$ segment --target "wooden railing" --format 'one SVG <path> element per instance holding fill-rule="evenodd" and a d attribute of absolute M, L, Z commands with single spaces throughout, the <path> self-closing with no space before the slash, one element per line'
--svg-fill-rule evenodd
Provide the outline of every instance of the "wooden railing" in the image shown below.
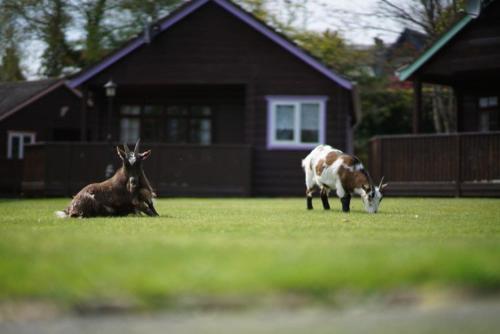
<path fill-rule="evenodd" d="M 408 135 L 378 136 L 371 139 L 370 144 L 370 172 L 376 181 L 383 175 L 392 185 L 388 189 L 389 193 L 401 195 L 422 195 L 491 196 L 500 196 L 500 132 L 492 132 L 490 133 L 466 133 L 443 135 Z"/>
<path fill-rule="evenodd" d="M 151 157 L 143 163 L 146 174 L 157 193 L 162 196 L 178 195 L 183 196 L 248 196 L 251 192 L 251 147 L 240 145 L 215 145 L 209 146 L 187 145 L 151 144 L 143 146 L 143 150 L 152 149 Z M 65 196 L 73 195 L 87 184 L 104 180 L 122 165 L 116 153 L 115 146 L 107 143 L 74 143 L 48 142 L 28 145 L 25 151 L 24 173 L 22 185 L 23 192 L 28 195 Z"/>
<path fill-rule="evenodd" d="M 3 196 L 19 195 L 21 191 L 21 182 L 23 174 L 23 160 L 16 159 L 12 159 L 0 158 L 0 195 Z"/>

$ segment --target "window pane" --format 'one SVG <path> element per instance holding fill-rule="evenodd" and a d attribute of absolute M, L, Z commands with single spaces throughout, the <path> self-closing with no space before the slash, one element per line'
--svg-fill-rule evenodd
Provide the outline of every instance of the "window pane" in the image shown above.
<path fill-rule="evenodd" d="M 294 130 L 295 124 L 294 105 L 276 105 L 276 118 L 275 122 L 276 126 L 276 140 L 294 140 Z"/>
<path fill-rule="evenodd" d="M 129 143 L 135 143 L 139 137 L 140 133 L 140 123 L 139 119 L 131 118 L 122 118 L 120 121 L 120 137 L 122 142 Z"/>
<path fill-rule="evenodd" d="M 489 126 L 490 120 L 490 113 L 487 111 L 482 111 L 480 114 L 480 119 L 479 130 L 482 132 L 486 132 L 490 130 L 490 124 Z"/>
<path fill-rule="evenodd" d="M 144 115 L 159 116 L 162 114 L 162 110 L 163 110 L 162 106 L 154 105 L 147 105 L 145 106 L 144 107 Z"/>
<path fill-rule="evenodd" d="M 490 107 L 494 107 L 498 106 L 498 97 L 494 96 L 495 97 L 489 97 L 488 102 L 488 103 Z"/>
<path fill-rule="evenodd" d="M 28 144 L 32 143 L 32 136 L 28 135 L 25 135 L 24 138 L 24 144 Z"/>
<path fill-rule="evenodd" d="M 201 117 L 206 117 L 211 116 L 212 113 L 210 107 L 206 106 L 193 106 L 191 109 L 191 114 L 192 116 Z"/>
<path fill-rule="evenodd" d="M 140 115 L 140 106 L 136 105 L 123 105 L 120 111 L 122 115 Z"/>
<path fill-rule="evenodd" d="M 301 142 L 306 143 L 315 143 L 319 142 L 319 104 L 315 103 L 303 103 L 301 106 Z"/>
<path fill-rule="evenodd" d="M 186 107 L 182 106 L 168 106 L 167 109 L 167 115 L 172 116 L 187 116 L 188 114 L 188 110 Z"/>
<path fill-rule="evenodd" d="M 158 132 L 159 134 L 158 128 L 159 124 L 157 119 L 153 118 L 142 119 L 141 139 L 145 140 L 146 141 L 155 141 L 159 139 L 158 136 Z"/>
<path fill-rule="evenodd" d="M 12 156 L 10 157 L 15 158 L 20 158 L 20 147 L 21 149 L 20 137 L 16 135 L 10 138 L 12 138 L 11 148 L 12 146 Z"/>
<path fill-rule="evenodd" d="M 211 119 L 191 119 L 190 126 L 191 126 L 190 137 L 190 142 L 195 143 L 207 145 L 211 143 Z"/>
<path fill-rule="evenodd" d="M 183 118 L 169 118 L 167 122 L 166 134 L 167 142 L 174 143 L 186 143 L 188 124 L 187 119 Z"/>
<path fill-rule="evenodd" d="M 488 98 L 486 97 L 481 97 L 479 100 L 479 106 L 482 108 L 488 107 Z"/>

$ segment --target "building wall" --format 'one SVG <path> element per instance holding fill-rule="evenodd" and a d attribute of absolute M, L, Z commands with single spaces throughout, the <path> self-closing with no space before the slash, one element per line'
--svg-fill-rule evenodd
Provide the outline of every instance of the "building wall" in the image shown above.
<path fill-rule="evenodd" d="M 155 38 L 151 44 L 141 47 L 99 74 L 88 82 L 89 89 L 100 89 L 111 78 L 120 86 L 203 84 L 237 84 L 246 86 L 244 131 L 245 143 L 254 146 L 253 161 L 253 192 L 258 195 L 303 194 L 303 179 L 299 161 L 307 154 L 307 150 L 281 151 L 270 151 L 266 150 L 267 118 L 266 95 L 319 95 L 328 97 L 326 138 L 328 143 L 340 149 L 346 149 L 346 116 L 349 111 L 350 93 L 333 82 L 258 32 L 213 3 L 209 3 L 185 18 Z M 276 177 L 286 173 L 286 177 Z"/>
<path fill-rule="evenodd" d="M 36 133 L 36 141 L 71 140 L 72 135 L 79 135 L 80 127 L 80 99 L 65 87 L 59 87 L 36 101 L 6 118 L 0 122 L 0 158 L 6 158 L 7 154 L 8 131 L 24 131 Z M 68 107 L 65 115 L 61 117 L 61 108 Z"/>

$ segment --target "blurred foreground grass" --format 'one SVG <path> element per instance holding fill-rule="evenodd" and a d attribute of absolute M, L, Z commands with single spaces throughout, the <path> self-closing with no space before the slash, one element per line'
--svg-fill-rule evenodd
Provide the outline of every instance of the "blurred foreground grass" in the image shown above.
<path fill-rule="evenodd" d="M 339 201 L 332 199 L 333 210 L 326 212 L 319 208 L 319 199 L 314 211 L 305 211 L 305 199 L 161 199 L 156 202 L 160 218 L 137 217 L 72 220 L 55 218 L 53 212 L 66 206 L 68 199 L 16 200 L 0 200 L 0 301 L 33 300 L 49 300 L 62 305 L 72 306 L 82 303 L 124 301 L 147 308 L 167 306 L 178 298 L 197 296 L 252 298 L 256 296 L 298 294 L 314 299 L 323 299 L 338 292 L 347 291 L 359 294 L 369 294 L 401 289 L 452 288 L 492 291 L 500 289 L 500 199 L 416 199 L 388 198 L 383 201 L 379 214 L 370 215 L 362 211 L 360 199 L 354 199 L 351 214 L 341 214 Z"/>

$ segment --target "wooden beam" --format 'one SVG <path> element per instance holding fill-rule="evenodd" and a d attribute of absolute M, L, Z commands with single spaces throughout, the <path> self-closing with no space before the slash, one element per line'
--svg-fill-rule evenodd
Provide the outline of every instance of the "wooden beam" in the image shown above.
<path fill-rule="evenodd" d="M 80 130 L 80 141 L 84 142 L 87 141 L 87 108 L 88 90 L 86 86 L 83 86 L 82 89 L 81 109 Z"/>
<path fill-rule="evenodd" d="M 422 84 L 420 80 L 416 79 L 413 83 L 414 98 L 414 102 L 412 122 L 412 126 L 413 132 L 414 134 L 418 134 L 421 130 L 422 108 Z"/>

